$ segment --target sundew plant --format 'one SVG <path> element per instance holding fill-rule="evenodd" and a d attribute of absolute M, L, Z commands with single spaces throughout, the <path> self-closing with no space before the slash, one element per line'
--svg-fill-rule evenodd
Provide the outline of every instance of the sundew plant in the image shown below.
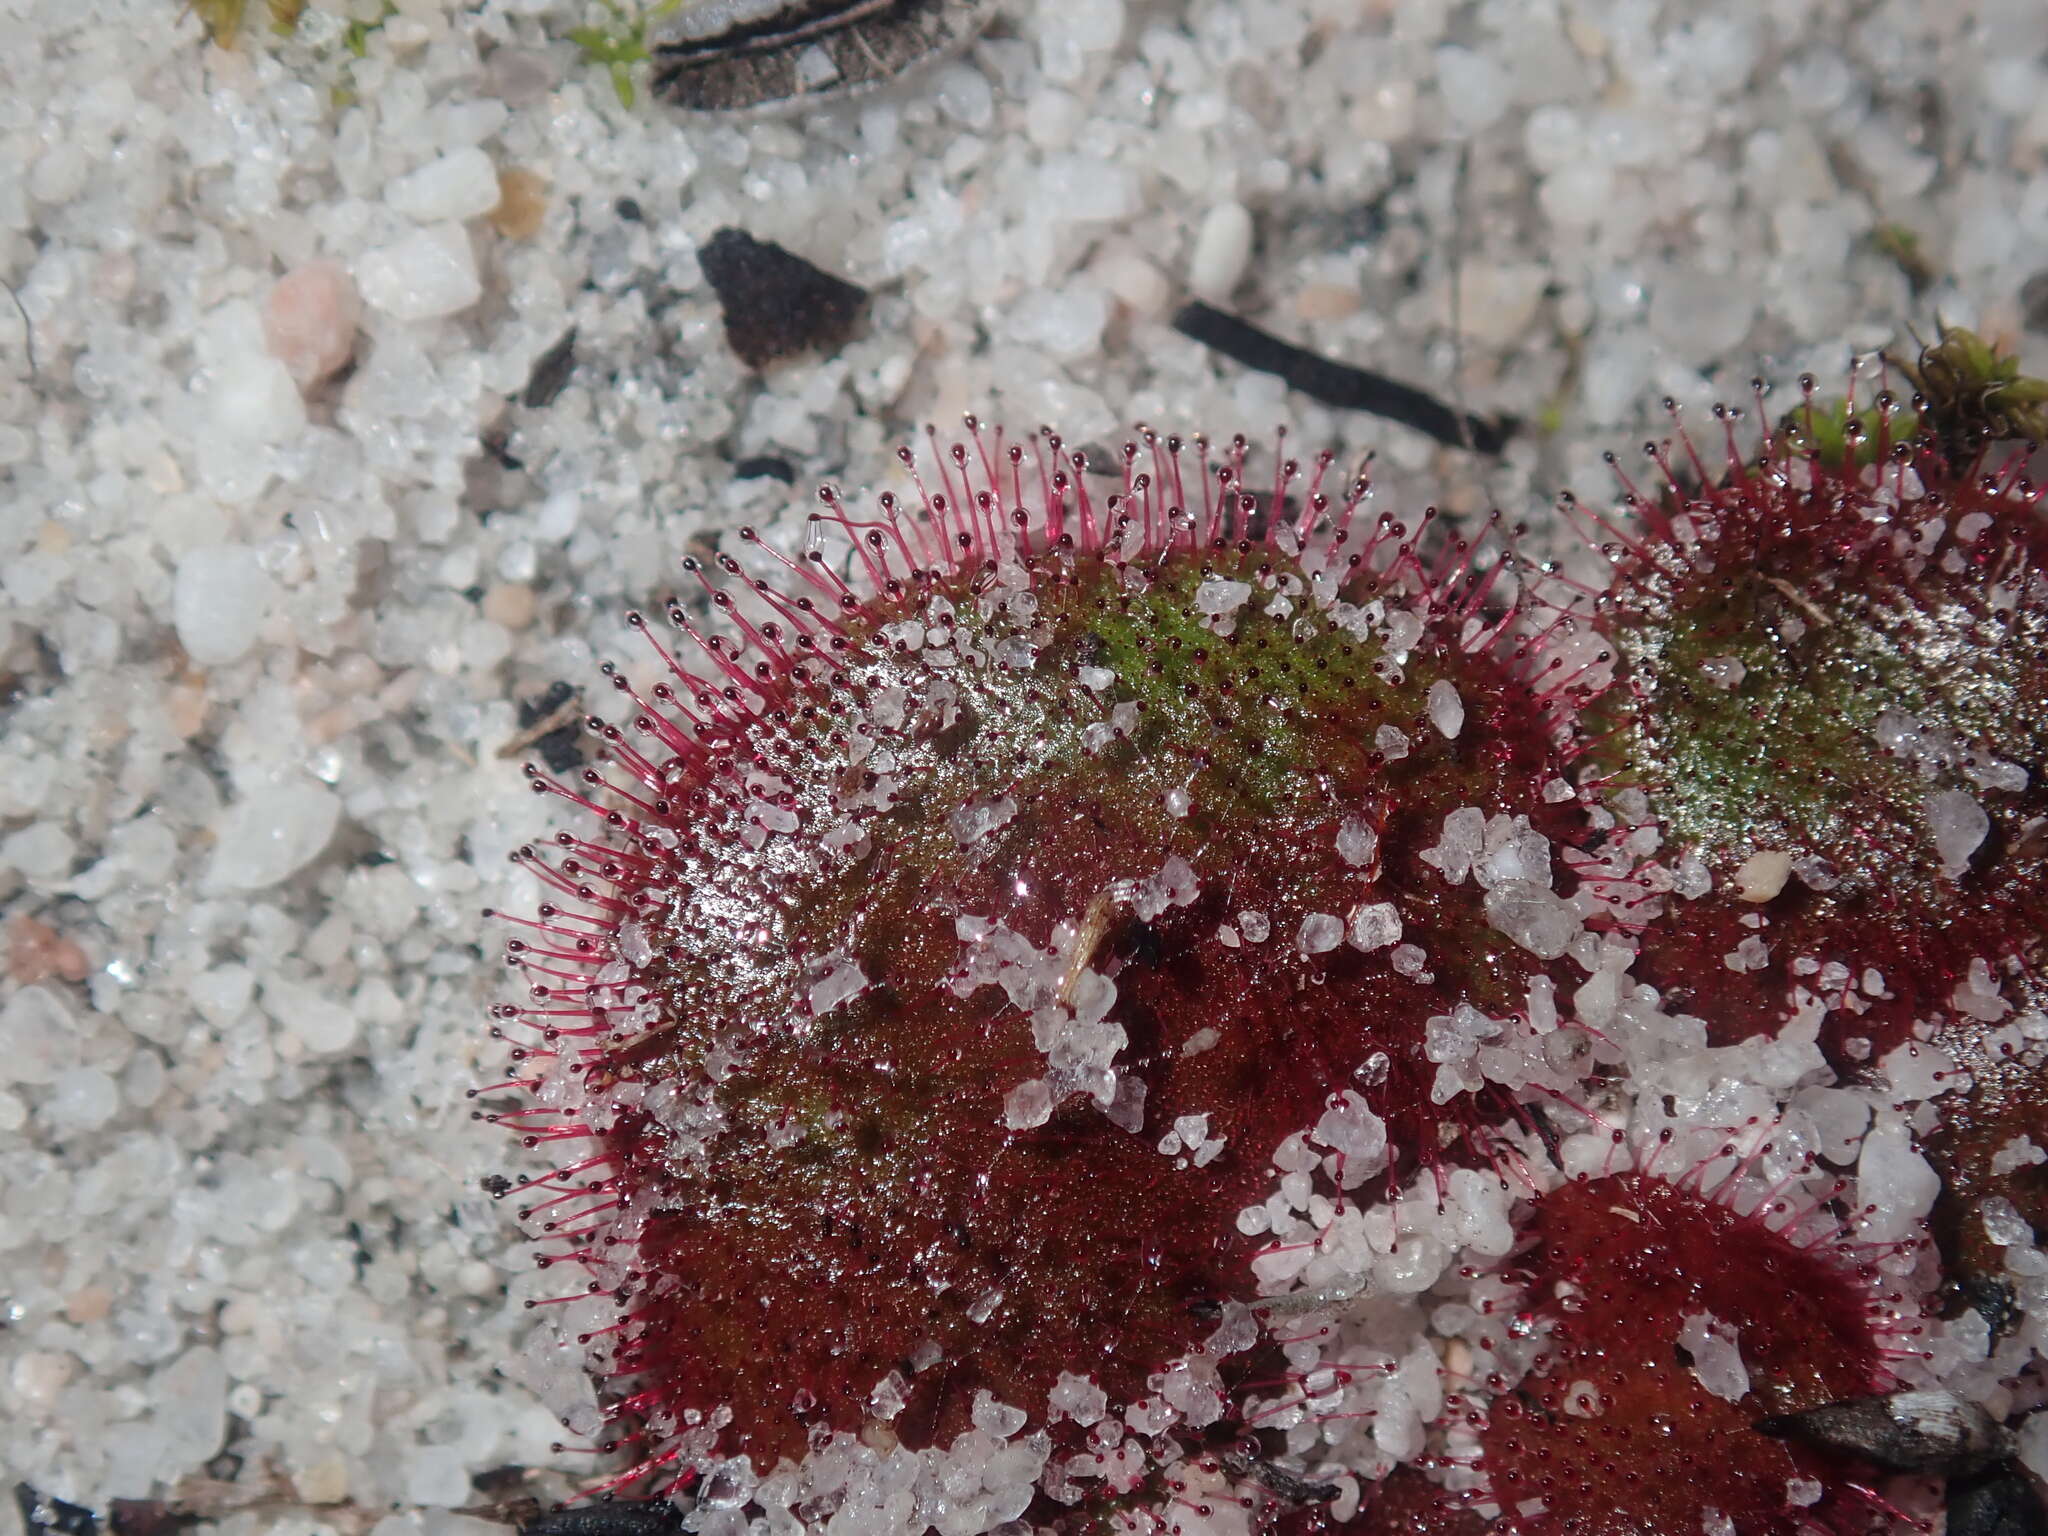
<path fill-rule="evenodd" d="M 2048 531 L 2022 452 L 1997 447 L 1995 354 L 1953 332 L 1885 393 L 1679 424 L 1610 502 L 1561 508 L 1597 556 L 1592 575 L 1523 558 L 1524 530 L 1378 505 L 1363 469 L 1143 430 L 1106 456 L 981 427 L 902 459 L 902 485 L 865 501 L 825 488 L 800 540 L 740 528 L 643 633 L 648 656 L 606 668 L 620 706 L 588 771 L 532 786 L 575 807 L 574 828 L 517 852 L 546 889 L 535 912 L 503 915 L 524 995 L 494 1011 L 509 1067 L 479 1111 L 550 1161 L 502 1182 L 559 1288 L 536 1374 L 570 1428 L 618 1461 L 593 1492 L 667 1499 L 701 1533 L 1110 1530 L 1227 1536 L 1254 1529 L 1840 1532 L 1886 1529 L 1929 1512 L 1870 1456 L 1783 1430 L 1809 1410 L 1917 1387 L 2021 1404 L 2048 1294 L 2023 1257 L 2042 1210 Z"/>

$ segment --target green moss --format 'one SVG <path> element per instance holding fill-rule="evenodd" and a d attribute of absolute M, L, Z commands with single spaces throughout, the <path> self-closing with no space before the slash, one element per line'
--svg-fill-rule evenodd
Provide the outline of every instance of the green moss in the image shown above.
<path fill-rule="evenodd" d="M 567 36 L 583 50 L 586 60 L 605 68 L 621 105 L 629 109 L 636 105 L 638 69 L 651 58 L 647 42 L 649 24 L 676 11 L 682 0 L 662 0 L 646 10 L 629 8 L 615 0 L 599 0 L 609 18 L 608 23 L 573 28 Z"/>
<path fill-rule="evenodd" d="M 1961 462 L 1986 442 L 2020 439 L 2038 441 L 2048 438 L 2048 382 L 2022 374 L 2018 357 L 1968 331 L 1942 324 L 1935 344 L 1922 347 L 1913 359 L 1887 355 L 1886 362 L 1898 370 L 1915 397 L 1911 405 L 1851 407 L 1845 397 L 1821 397 L 1784 414 L 1779 427 L 1796 453 L 1815 455 L 1830 470 L 1873 464 L 1883 448 L 1930 436 L 1950 458 Z"/>
<path fill-rule="evenodd" d="M 2018 439 L 2037 441 L 2048 439 L 2048 381 L 2023 375 L 2017 356 L 1967 330 L 1940 323 L 1936 343 L 1922 348 L 1915 361 L 1895 360 L 1914 388 L 1926 401 L 1925 410 L 1933 429 L 1953 455 L 1961 456 L 1982 442 Z"/>
<path fill-rule="evenodd" d="M 1895 265 L 1906 278 L 1911 292 L 1917 296 L 1937 280 L 1939 272 L 1925 252 L 1922 240 L 1917 232 L 1908 226 L 1897 222 L 1888 222 L 1876 226 L 1868 237 L 1871 247 Z"/>

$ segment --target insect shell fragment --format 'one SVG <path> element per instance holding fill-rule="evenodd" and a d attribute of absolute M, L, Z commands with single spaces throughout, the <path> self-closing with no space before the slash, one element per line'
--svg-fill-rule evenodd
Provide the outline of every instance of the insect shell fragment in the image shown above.
<path fill-rule="evenodd" d="M 816 99 L 857 93 L 883 84 L 908 68 L 940 59 L 966 46 L 992 17 L 996 0 L 693 0 L 687 0 L 652 43 L 654 94 L 688 111 L 794 111 Z"/>

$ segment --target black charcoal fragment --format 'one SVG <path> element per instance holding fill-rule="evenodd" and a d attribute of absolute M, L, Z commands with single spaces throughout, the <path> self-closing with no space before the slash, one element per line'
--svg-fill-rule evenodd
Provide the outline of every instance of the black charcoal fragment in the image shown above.
<path fill-rule="evenodd" d="M 867 298 L 867 291 L 830 274 L 776 244 L 759 241 L 741 229 L 720 228 L 699 250 L 699 264 L 721 307 L 728 343 L 739 358 L 755 369 L 811 349 L 831 351 L 848 339 Z"/>

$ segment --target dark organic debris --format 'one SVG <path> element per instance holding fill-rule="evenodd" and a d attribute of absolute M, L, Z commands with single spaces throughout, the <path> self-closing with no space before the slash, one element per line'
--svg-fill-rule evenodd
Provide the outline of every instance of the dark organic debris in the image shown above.
<path fill-rule="evenodd" d="M 515 1463 L 487 1469 L 474 1475 L 470 1481 L 484 1502 L 454 1510 L 457 1514 L 505 1525 L 522 1528 L 540 1519 L 551 1506 L 531 1491 L 538 1475 L 536 1470 Z"/>
<path fill-rule="evenodd" d="M 1940 278 L 1940 271 L 1929 257 L 1918 233 L 1906 224 L 1887 222 L 1877 226 L 1868 237 L 1875 250 L 1894 265 L 1907 280 L 1910 294 L 1917 299 Z"/>
<path fill-rule="evenodd" d="M 525 463 L 512 449 L 514 431 L 513 408 L 509 402 L 501 406 L 493 417 L 480 428 L 476 454 L 463 461 L 461 505 L 472 515 L 485 522 L 496 513 L 520 505 L 532 491 L 531 482 L 524 476 Z"/>
<path fill-rule="evenodd" d="M 679 1536 L 683 1529 L 683 1511 L 668 1499 L 644 1500 L 615 1499 L 591 1504 L 566 1506 L 545 1513 L 521 1527 L 521 1536 Z"/>
<path fill-rule="evenodd" d="M 721 306 L 729 346 L 746 364 L 757 369 L 812 348 L 831 349 L 846 341 L 866 300 L 867 291 L 830 274 L 777 245 L 759 241 L 744 231 L 729 227 L 718 230 L 699 251 L 699 263 Z"/>
<path fill-rule="evenodd" d="M 812 96 L 855 92 L 881 84 L 909 66 L 962 47 L 975 36 L 993 12 L 995 0 L 782 0 L 779 4 L 742 6 L 703 0 L 683 6 L 676 29 L 654 45 L 654 92 L 676 105 L 693 110 L 735 110 L 799 102 Z"/>
<path fill-rule="evenodd" d="M 2048 1511 L 2030 1476 L 2009 1464 L 1972 1478 L 1952 1480 L 1947 1488 L 1946 1536 L 2048 1536 Z"/>
<path fill-rule="evenodd" d="M 557 398 L 568 384 L 574 371 L 577 329 L 573 326 L 535 360 L 521 396 L 522 405 L 534 409 L 545 408 Z"/>
<path fill-rule="evenodd" d="M 1529 1125 L 1535 1132 L 1544 1149 L 1546 1155 L 1553 1165 L 1561 1171 L 1566 1168 L 1561 1153 L 1562 1139 L 1550 1120 L 1542 1105 L 1538 1103 L 1530 1103 L 1521 1107 Z"/>
<path fill-rule="evenodd" d="M 2000 1277 L 1975 1273 L 1958 1273 L 1952 1285 L 1960 1300 L 1986 1320 L 1994 1340 L 2001 1339 L 2020 1323 L 2022 1313 L 2011 1284 Z"/>
<path fill-rule="evenodd" d="M 1324 404 L 1343 409 L 1364 411 L 1409 426 L 1448 446 L 1464 446 L 1481 453 L 1498 453 L 1519 425 L 1511 416 L 1487 417 L 1461 411 L 1419 389 L 1375 373 L 1326 359 L 1278 338 L 1233 315 L 1196 300 L 1180 309 L 1173 322 L 1179 332 L 1252 370 L 1277 375 L 1291 387 Z"/>
<path fill-rule="evenodd" d="M 1831 1403 L 1797 1413 L 1769 1417 L 1758 1421 L 1760 1431 L 1855 1455 L 1896 1470 L 1958 1476 L 1976 1472 L 2015 1453 L 2017 1438 L 1980 1406 L 1943 1390 L 1910 1390 Z"/>
<path fill-rule="evenodd" d="M 1225 1469 L 1238 1478 L 1256 1481 L 1285 1503 L 1297 1505 L 1330 1503 L 1342 1492 L 1337 1484 L 1312 1480 L 1263 1458 L 1226 1452 L 1220 1459 Z"/>
<path fill-rule="evenodd" d="M 99 1536 L 99 1518 L 90 1509 L 41 1493 L 26 1482 L 16 1482 L 14 1489 L 15 1498 L 27 1536 Z"/>
<path fill-rule="evenodd" d="M 518 720 L 522 729 L 532 728 L 554 718 L 574 699 L 576 690 L 568 682 L 558 681 L 549 686 L 546 692 L 528 700 L 521 701 L 518 706 Z"/>
<path fill-rule="evenodd" d="M 795 478 L 795 469 L 786 459 L 774 455 L 749 456 L 736 462 L 733 467 L 734 479 L 772 478 L 785 485 L 793 485 Z"/>
<path fill-rule="evenodd" d="M 530 749 L 537 750 L 552 772 L 568 772 L 583 766 L 582 712 L 575 688 L 558 680 L 545 693 L 518 705 L 518 733 L 498 751 L 499 758 L 517 757 Z"/>
<path fill-rule="evenodd" d="M 509 428 L 500 423 L 483 430 L 479 437 L 479 446 L 484 457 L 504 473 L 517 473 L 524 470 L 524 462 L 510 451 L 511 432 Z"/>
<path fill-rule="evenodd" d="M 172 1504 L 152 1499 L 116 1499 L 109 1501 L 108 1524 L 114 1536 L 171 1536 L 201 1522 L 202 1517 Z"/>
<path fill-rule="evenodd" d="M 2022 285 L 2018 295 L 2023 325 L 2029 330 L 2037 333 L 2048 332 L 2048 269 L 2033 274 Z"/>
<path fill-rule="evenodd" d="M 23 343 L 29 376 L 32 381 L 37 378 L 39 371 L 35 347 L 34 325 L 18 292 L 12 285 L 0 281 L 0 287 L 4 287 L 20 317 L 23 330 Z"/>

